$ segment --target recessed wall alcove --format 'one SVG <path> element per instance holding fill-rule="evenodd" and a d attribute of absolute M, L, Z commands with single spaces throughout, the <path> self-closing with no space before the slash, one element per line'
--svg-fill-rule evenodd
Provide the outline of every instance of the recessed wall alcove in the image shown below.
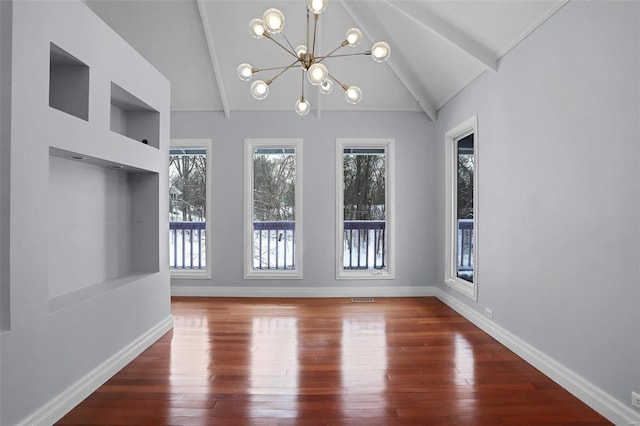
<path fill-rule="evenodd" d="M 88 122 L 89 110 L 89 67 L 84 63 L 55 44 L 50 42 L 50 68 L 49 91 L 49 106 L 84 120 Z"/>
<path fill-rule="evenodd" d="M 143 274 L 159 272 L 159 221 L 158 210 L 159 179 L 157 173 L 139 169 L 51 147 L 49 151 L 49 183 L 48 269 L 49 311 L 53 312 L 126 284 L 139 278 Z"/>
<path fill-rule="evenodd" d="M 111 84 L 111 103 L 110 130 L 139 142 L 144 143 L 159 149 L 159 130 L 160 116 L 159 112 L 129 92 L 113 82 Z"/>

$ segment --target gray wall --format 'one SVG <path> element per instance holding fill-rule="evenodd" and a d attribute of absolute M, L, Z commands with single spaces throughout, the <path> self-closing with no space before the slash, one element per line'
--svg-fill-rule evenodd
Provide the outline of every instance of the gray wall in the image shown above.
<path fill-rule="evenodd" d="M 0 331 L 10 328 L 9 293 L 9 230 L 10 168 L 10 146 L 11 124 L 11 56 L 12 50 L 11 46 L 12 34 L 12 1 L 0 1 Z"/>
<path fill-rule="evenodd" d="M 441 110 L 435 130 L 440 184 L 443 180 L 444 136 L 447 130 L 477 113 L 479 130 L 479 228 L 478 303 L 472 302 L 440 283 L 442 289 L 479 312 L 490 307 L 495 322 L 615 397 L 628 406 L 631 390 L 640 390 L 640 353 L 639 218 L 639 112 L 640 93 L 639 36 L 640 14 L 638 2 L 571 2 L 501 61 L 498 73 L 486 72 Z M 438 209 L 439 229 L 444 229 L 444 208 Z M 438 184 L 438 201 L 444 202 L 443 185 Z M 438 246 L 443 246 L 444 232 L 438 232 Z M 441 250 L 438 265 L 444 264 Z"/>
<path fill-rule="evenodd" d="M 173 289 L 182 286 L 221 287 L 247 287 L 292 286 L 306 289 L 315 288 L 313 295 L 335 295 L 331 288 L 366 288 L 374 295 L 384 291 L 393 293 L 399 287 L 422 287 L 433 284 L 437 277 L 435 249 L 435 189 L 433 125 L 423 113 L 323 113 L 320 119 L 314 116 L 299 117 L 292 111 L 273 113 L 234 112 L 228 120 L 221 113 L 172 113 L 171 139 L 192 138 L 213 138 L 213 280 L 172 280 Z M 357 138 L 361 137 L 396 138 L 396 280 L 379 280 L 335 281 L 336 246 L 335 241 L 336 171 L 335 162 L 336 138 Z M 243 202 L 244 138 L 275 138 L 303 138 L 304 276 L 303 280 L 243 280 Z"/>

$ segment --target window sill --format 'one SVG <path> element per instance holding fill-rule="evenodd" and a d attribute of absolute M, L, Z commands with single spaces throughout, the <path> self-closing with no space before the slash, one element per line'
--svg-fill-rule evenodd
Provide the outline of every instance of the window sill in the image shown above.
<path fill-rule="evenodd" d="M 338 270 L 336 277 L 337 280 L 352 280 L 356 279 L 365 280 L 391 280 L 395 279 L 395 275 L 387 270 Z"/>
<path fill-rule="evenodd" d="M 476 286 L 475 284 L 456 278 L 451 277 L 445 280 L 445 284 L 450 287 L 468 297 L 477 302 Z"/>
<path fill-rule="evenodd" d="M 245 272 L 244 279 L 288 279 L 294 280 L 303 278 L 302 271 L 298 270 L 287 271 L 277 270 L 250 270 L 252 271 Z"/>
<path fill-rule="evenodd" d="M 203 279 L 211 279 L 211 273 L 207 270 L 201 271 L 203 270 L 177 270 L 173 269 L 175 270 L 170 270 L 170 279 L 192 279 L 196 280 Z"/>

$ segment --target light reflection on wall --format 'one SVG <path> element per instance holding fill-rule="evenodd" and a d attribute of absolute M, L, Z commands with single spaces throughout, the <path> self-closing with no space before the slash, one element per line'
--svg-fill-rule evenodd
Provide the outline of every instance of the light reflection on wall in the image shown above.
<path fill-rule="evenodd" d="M 368 316 L 360 318 L 344 318 L 342 326 L 341 355 L 341 374 L 342 386 L 350 393 L 349 388 L 361 388 L 369 392 L 385 392 L 387 381 L 387 353 L 386 324 L 384 316 L 374 317 Z"/>

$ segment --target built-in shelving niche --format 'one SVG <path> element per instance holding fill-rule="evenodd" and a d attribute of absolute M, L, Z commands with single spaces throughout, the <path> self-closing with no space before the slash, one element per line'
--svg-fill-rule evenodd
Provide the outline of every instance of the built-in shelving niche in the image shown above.
<path fill-rule="evenodd" d="M 159 130 L 160 116 L 159 112 L 124 89 L 113 82 L 111 84 L 111 105 L 110 130 L 142 143 L 145 143 L 155 148 L 159 148 Z"/>
<path fill-rule="evenodd" d="M 157 173 L 139 169 L 51 147 L 49 153 L 49 173 L 48 275 L 49 311 L 55 312 L 159 271 L 159 177 Z"/>
<path fill-rule="evenodd" d="M 49 91 L 49 106 L 84 120 L 88 122 L 89 110 L 89 67 L 81 61 L 58 46 L 50 42 L 50 68 Z"/>

